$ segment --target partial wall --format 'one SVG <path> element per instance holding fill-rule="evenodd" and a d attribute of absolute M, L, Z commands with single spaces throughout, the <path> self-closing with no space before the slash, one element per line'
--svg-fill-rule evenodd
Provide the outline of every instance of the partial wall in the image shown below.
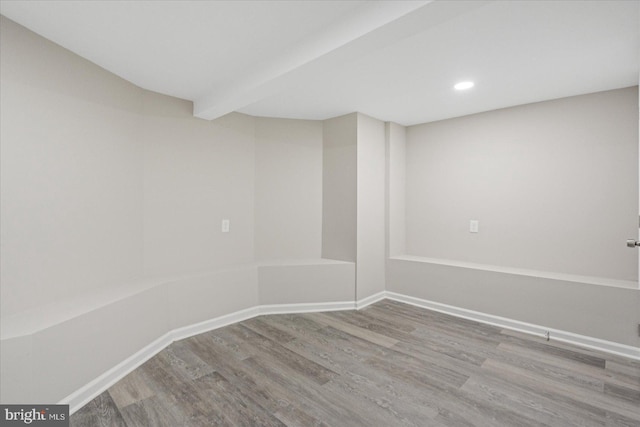
<path fill-rule="evenodd" d="M 385 125 L 387 171 L 386 176 L 386 216 L 387 220 L 386 231 L 387 257 L 401 255 L 406 253 L 406 131 L 406 127 L 388 121 Z"/>
<path fill-rule="evenodd" d="M 552 278 L 514 272 L 497 271 L 470 266 L 446 264 L 440 262 L 399 257 L 387 261 L 387 291 L 487 314 L 609 341 L 640 348 L 640 338 L 637 334 L 637 326 L 640 322 L 640 290 L 574 281 L 567 278 Z"/>
<path fill-rule="evenodd" d="M 374 118 L 358 113 L 357 118 L 357 217 L 356 300 L 362 300 L 385 291 L 385 204 L 385 172 L 386 162 L 385 123 Z"/>
<path fill-rule="evenodd" d="M 360 113 L 355 113 L 323 121 L 323 129 L 324 150 L 323 155 L 323 225 L 322 254 L 323 258 L 356 262 L 356 275 L 355 300 L 362 300 L 380 293 L 385 290 L 386 188 L 386 160 L 385 123 Z"/>
<path fill-rule="evenodd" d="M 144 276 L 151 277 L 211 271 L 228 266 L 250 263 L 254 260 L 254 172 L 255 118 L 237 113 L 233 113 L 211 122 L 193 118 L 191 113 L 192 107 L 190 102 L 144 91 L 143 110 L 139 124 L 140 138 L 144 144 L 144 161 L 139 167 L 144 171 L 143 196 L 144 213 L 140 220 L 143 226 Z M 228 218 L 231 226 L 229 234 L 221 231 L 221 221 Z"/>
<path fill-rule="evenodd" d="M 406 153 L 402 132 L 393 133 L 388 124 L 388 241 L 390 258 L 387 262 L 386 291 L 439 304 L 505 318 L 633 347 L 640 347 L 637 326 L 640 322 L 640 291 L 638 287 L 638 253 L 626 247 L 625 240 L 638 234 L 638 87 L 634 87 L 527 105 L 410 127 L 406 131 Z M 470 220 L 479 220 L 478 233 L 470 232 Z M 403 237 L 406 241 L 405 251 L 401 254 Z"/>
<path fill-rule="evenodd" d="M 0 261 L 0 308 L 3 317 L 59 301 L 77 294 L 142 277 L 143 145 L 138 136 L 142 90 L 72 53 L 61 48 L 5 18 L 0 16 L 0 75 L 3 81 L 0 96 L 0 211 L 2 234 Z"/>
<path fill-rule="evenodd" d="M 356 261 L 357 201 L 357 123 L 358 117 L 357 113 L 347 115 L 323 121 L 323 180 L 322 231 L 322 258 L 332 259 L 352 262 Z"/>
<path fill-rule="evenodd" d="M 322 304 L 338 302 L 353 302 L 355 282 L 355 263 L 334 260 L 320 259 L 312 260 L 291 260 L 283 262 L 260 263 L 258 266 L 259 298 L 260 305 L 305 304 Z"/>
<path fill-rule="evenodd" d="M 321 259 L 322 235 L 323 144 L 323 125 L 321 121 L 256 118 L 255 171 L 255 257 L 257 261 L 291 259 Z"/>
<path fill-rule="evenodd" d="M 409 127 L 407 133 L 406 199 L 407 253 L 412 255 L 510 267 L 632 281 L 638 281 L 638 254 L 626 247 L 625 240 L 638 234 L 638 87 L 627 88 L 542 102 Z M 470 220 L 479 220 L 479 232 L 470 234 Z"/>
<path fill-rule="evenodd" d="M 249 265 L 193 276 L 151 279 L 123 284 L 118 288 L 60 303 L 42 310 L 27 312 L 3 319 L 2 325 L 0 394 L 4 403 L 45 402 L 55 403 L 85 388 L 90 392 L 79 393 L 81 399 L 90 395 L 95 380 L 140 352 L 146 352 L 156 341 L 164 339 L 171 331 L 258 306 L 258 284 L 256 267 Z M 99 382 L 95 391 L 102 391 L 105 385 Z"/>

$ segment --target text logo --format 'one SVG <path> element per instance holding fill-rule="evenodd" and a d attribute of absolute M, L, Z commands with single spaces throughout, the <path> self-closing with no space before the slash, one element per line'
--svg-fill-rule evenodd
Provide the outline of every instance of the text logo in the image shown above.
<path fill-rule="evenodd" d="M 0 426 L 26 426 L 49 427 L 69 427 L 69 405 L 33 405 L 29 404 L 21 405 L 13 404 L 15 405 L 0 405 Z"/>

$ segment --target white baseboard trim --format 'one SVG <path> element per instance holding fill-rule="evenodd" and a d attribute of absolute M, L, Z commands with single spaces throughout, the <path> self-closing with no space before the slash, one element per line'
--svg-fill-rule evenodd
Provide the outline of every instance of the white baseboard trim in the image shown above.
<path fill-rule="evenodd" d="M 354 302 L 348 301 L 343 302 L 315 303 L 285 304 L 262 305 L 258 307 L 261 315 L 270 314 L 282 314 L 305 313 L 327 311 L 333 311 L 352 310 L 356 308 Z"/>
<path fill-rule="evenodd" d="M 173 342 L 258 316 L 266 314 L 284 314 L 361 309 L 384 299 L 388 299 L 455 316 L 499 327 L 544 337 L 547 330 L 551 333 L 551 339 L 634 359 L 640 360 L 640 348 L 630 346 L 564 331 L 527 323 L 418 298 L 387 291 L 383 291 L 355 302 L 350 301 L 322 303 L 280 304 L 256 306 L 195 324 L 175 329 L 165 334 L 84 386 L 62 399 L 59 404 L 70 404 L 70 414 L 74 413 L 85 405 Z"/>
<path fill-rule="evenodd" d="M 382 291 L 380 292 L 355 302 L 355 308 L 359 310 L 364 308 L 369 305 L 373 304 L 386 298 L 386 291 Z"/>
<path fill-rule="evenodd" d="M 171 342 L 177 341 L 210 331 L 235 323 L 250 319 L 261 314 L 260 305 L 225 315 L 194 324 L 179 328 L 173 330 L 169 333 L 171 337 Z"/>
<path fill-rule="evenodd" d="M 275 314 L 304 313 L 326 311 L 351 310 L 355 309 L 355 302 L 332 302 L 330 303 L 309 303 L 268 305 L 256 306 L 205 321 L 172 330 L 168 332 L 90 382 L 61 400 L 58 404 L 69 404 L 71 415 L 151 358 L 175 341 L 197 335 L 264 314 Z"/>
<path fill-rule="evenodd" d="M 162 336 L 129 357 L 90 382 L 61 400 L 58 404 L 68 404 L 70 407 L 70 415 L 74 413 L 117 382 L 129 373 L 133 371 L 173 342 L 171 332 Z"/>
<path fill-rule="evenodd" d="M 640 360 L 640 348 L 573 333 L 565 331 L 528 323 L 475 311 L 448 305 L 405 295 L 387 291 L 386 298 L 454 316 L 524 333 L 545 337 L 545 333 L 548 331 L 552 340 L 554 340 L 633 359 Z"/>

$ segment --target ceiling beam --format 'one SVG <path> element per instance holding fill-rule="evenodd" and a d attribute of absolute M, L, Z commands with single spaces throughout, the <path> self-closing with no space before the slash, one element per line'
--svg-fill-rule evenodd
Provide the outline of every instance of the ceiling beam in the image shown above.
<path fill-rule="evenodd" d="M 445 2 L 421 1 L 367 2 L 352 13 L 319 32 L 302 40 L 291 49 L 279 56 L 262 63 L 211 90 L 209 94 L 194 101 L 194 116 L 208 120 L 212 120 L 256 102 L 288 86 L 311 76 L 329 61 L 339 65 L 338 61 L 352 59 L 395 42 L 424 29 L 424 22 L 416 12 L 423 10 L 427 5 Z M 483 2 L 460 2 L 464 7 Z M 432 8 L 437 19 L 437 10 L 446 8 Z M 455 10 L 462 9 L 456 6 Z"/>

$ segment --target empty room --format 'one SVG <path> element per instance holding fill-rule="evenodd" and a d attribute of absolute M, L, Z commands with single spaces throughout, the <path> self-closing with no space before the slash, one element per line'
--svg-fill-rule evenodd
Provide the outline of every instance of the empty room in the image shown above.
<path fill-rule="evenodd" d="M 640 426 L 640 153 L 640 1 L 135 1 L 0 1 L 0 425 L 95 426 Z"/>

